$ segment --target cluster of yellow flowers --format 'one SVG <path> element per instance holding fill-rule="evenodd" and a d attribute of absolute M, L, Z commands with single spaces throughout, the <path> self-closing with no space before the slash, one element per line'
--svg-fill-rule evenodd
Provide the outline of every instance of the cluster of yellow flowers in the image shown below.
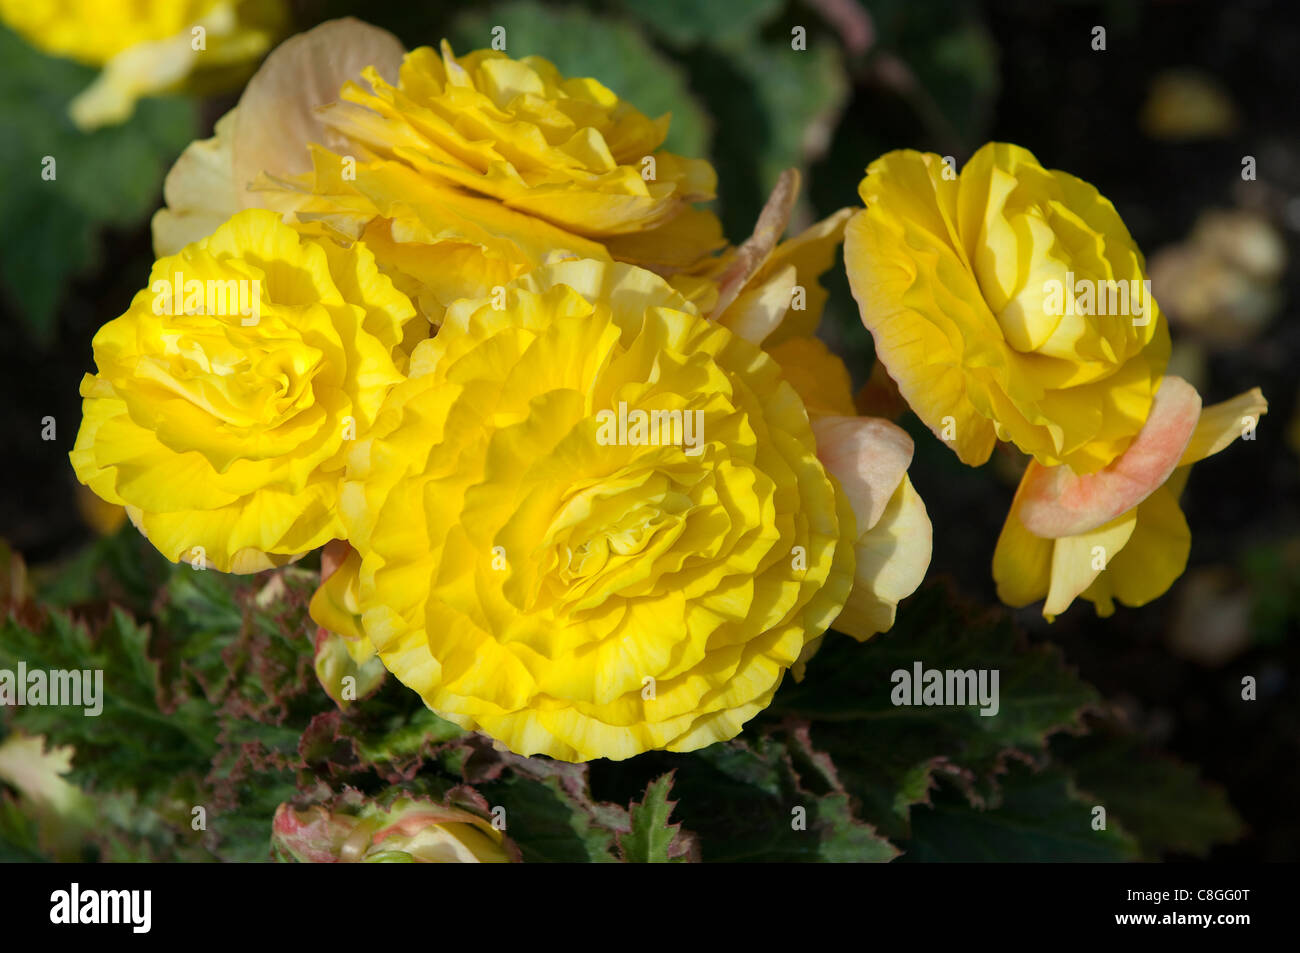
<path fill-rule="evenodd" d="M 866 210 L 845 209 L 782 242 L 800 181 L 785 173 L 747 240 L 732 247 L 707 209 L 717 178 L 709 162 L 662 151 L 668 119 L 651 120 L 593 79 L 565 78 L 544 58 L 403 48 L 393 36 L 349 18 L 324 24 L 277 47 L 209 139 L 191 144 L 170 173 L 153 231 L 158 258 L 146 288 L 93 339 L 97 373 L 83 380 L 84 420 L 71 458 L 80 480 L 127 515 L 167 558 L 239 573 L 285 564 L 328 543 L 311 615 L 361 663 L 375 657 L 445 719 L 487 733 L 515 752 L 575 760 L 695 749 L 733 736 L 769 702 L 789 669 L 796 677 L 831 627 L 863 640 L 892 626 L 897 604 L 919 586 L 931 558 L 931 521 L 908 477 L 913 441 L 894 423 L 856 413 L 848 369 L 816 336 L 826 293 L 818 284 L 842 244 L 854 292 L 883 363 L 917 413 L 969 463 L 982 463 L 1000 438 L 1034 456 L 998 547 L 995 569 L 1004 598 L 1018 605 L 1046 595 L 1052 612 L 1080 593 L 1102 605 L 1151 599 L 1153 551 L 1175 576 L 1185 559 L 1170 536 L 1185 466 L 1225 446 L 1238 418 L 1264 410 L 1256 392 L 1202 413 L 1194 390 L 1163 374 L 1169 342 L 1163 319 L 1042 318 L 1044 275 L 1141 279 L 1142 261 L 1112 207 L 1090 187 L 1007 145 L 985 146 L 957 178 L 937 157 L 895 152 L 873 163 L 861 188 Z M 1089 574 L 1077 564 L 1095 538 L 1139 569 Z"/>

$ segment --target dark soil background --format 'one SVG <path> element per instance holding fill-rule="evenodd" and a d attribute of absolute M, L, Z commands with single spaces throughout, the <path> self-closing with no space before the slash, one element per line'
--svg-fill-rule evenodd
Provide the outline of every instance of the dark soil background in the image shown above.
<path fill-rule="evenodd" d="M 916 147 L 964 157 L 985 138 L 1013 141 L 1031 149 L 1047 167 L 1066 169 L 1096 185 L 1117 207 L 1145 253 L 1184 238 L 1205 208 L 1251 206 L 1271 214 L 1289 250 L 1280 313 L 1260 335 L 1232 346 L 1209 349 L 1201 390 L 1208 405 L 1259 385 L 1271 404 L 1253 442 L 1240 442 L 1196 467 L 1182 503 L 1194 535 L 1188 574 L 1155 604 L 1100 619 L 1081 601 L 1049 627 L 1033 607 L 1016 615 L 1034 637 L 1057 640 L 1085 678 L 1118 702 L 1145 733 L 1223 786 L 1251 829 L 1240 843 L 1215 850 L 1211 860 L 1293 860 L 1300 856 L 1300 639 L 1300 556 L 1300 458 L 1286 440 L 1300 393 L 1300 268 L 1300 80 L 1300 3 L 1274 2 L 1107 4 L 1022 0 L 957 6 L 979 20 L 997 43 L 997 86 L 977 136 L 916 121 L 915 113 L 866 60 L 851 61 L 851 97 L 827 153 L 808 168 L 808 187 L 815 210 L 824 214 L 852 201 L 865 164 L 887 148 Z M 147 220 L 134 227 L 103 233 L 97 262 L 71 285 L 58 317 L 55 347 L 42 350 L 29 338 L 10 301 L 0 301 L 0 393 L 8 412 L 0 417 L 0 439 L 8 452 L 0 504 L 0 534 L 34 566 L 68 555 L 91 537 L 75 503 L 75 481 L 67 459 L 80 419 L 79 379 L 91 366 L 89 341 L 100 324 L 120 313 L 144 280 L 152 258 Z M 1016 479 L 1000 457 L 977 471 L 962 467 L 934 437 L 913 426 L 919 444 L 912 477 L 931 513 L 936 543 L 931 573 L 950 575 L 967 595 L 988 605 L 996 601 L 989 563 Z M 1137 118 L 1154 75 L 1171 68 L 1194 67 L 1213 77 L 1238 109 L 1238 127 L 1230 136 L 1169 144 L 1145 136 Z M 1226 581 L 1214 597 L 1249 605 L 1248 639 L 1239 649 L 1212 666 L 1188 660 L 1169 649 L 1177 627 L 1200 624 L 1205 638 L 1227 637 L 1194 611 L 1180 619 L 1179 609 L 1206 567 L 1218 567 Z M 871 353 L 841 274 L 831 278 L 830 335 L 858 356 Z M 304 25 L 337 13 L 338 4 L 300 4 Z M 887 17 L 907 15 L 907 4 L 869 4 L 883 32 Z M 1242 702 L 1239 685 L 1246 674 L 1258 679 L 1258 701 Z M 1108 26 L 1107 51 L 1091 50 L 1090 30 L 1099 23 Z M 1247 154 L 1258 158 L 1258 180 L 1243 183 L 1240 163 Z M 381 3 L 358 14 L 379 23 L 399 5 Z M 230 105 L 230 98 L 204 104 L 207 125 Z M 57 440 L 41 441 L 42 419 L 57 420 Z M 753 218 L 734 202 L 723 213 L 728 222 Z M 731 132 L 719 119 L 715 153 Z M 869 367 L 864 358 L 853 367 L 860 382 Z M 721 177 L 729 174 L 725 157 L 714 155 Z M 1174 326 L 1175 343 L 1191 336 Z"/>

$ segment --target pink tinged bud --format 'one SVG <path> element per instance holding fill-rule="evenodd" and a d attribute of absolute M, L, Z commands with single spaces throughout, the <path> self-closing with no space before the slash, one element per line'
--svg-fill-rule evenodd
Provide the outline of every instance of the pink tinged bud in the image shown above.
<path fill-rule="evenodd" d="M 332 815 L 325 808 L 318 806 L 297 812 L 287 804 L 281 804 L 277 809 L 272 826 L 272 841 L 301 862 L 314 863 L 339 863 L 341 848 L 358 825 L 358 818 L 345 815 Z"/>
<path fill-rule="evenodd" d="M 403 798 L 386 810 L 370 802 L 361 807 L 358 814 L 332 813 L 320 805 L 299 812 L 283 803 L 277 810 L 273 825 L 273 841 L 297 860 L 316 863 L 457 862 L 509 862 L 503 836 L 485 819 L 459 808 Z"/>

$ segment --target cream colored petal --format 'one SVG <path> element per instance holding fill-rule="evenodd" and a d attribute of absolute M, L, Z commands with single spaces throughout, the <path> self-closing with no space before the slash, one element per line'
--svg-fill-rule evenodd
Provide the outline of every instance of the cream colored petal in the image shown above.
<path fill-rule="evenodd" d="M 261 171 L 281 178 L 311 170 L 309 144 L 316 143 L 346 151 L 346 144 L 337 133 L 328 130 L 315 112 L 318 106 L 338 100 L 342 85 L 350 80 L 366 85 L 360 71 L 373 65 L 384 79 L 395 83 L 405 49 L 394 35 L 350 17 L 325 22 L 288 40 L 275 49 L 252 78 L 239 101 L 233 141 L 233 170 L 240 207 L 260 207 L 259 197 L 246 189 Z"/>
<path fill-rule="evenodd" d="M 797 282 L 797 270 L 792 263 L 779 270 L 756 287 L 746 289 L 734 302 L 721 322 L 736 334 L 759 346 L 779 326 L 790 307 L 794 288 Z"/>
<path fill-rule="evenodd" d="M 158 258 L 177 253 L 186 245 L 208 236 L 240 209 L 233 182 L 231 146 L 236 112 L 232 109 L 217 121 L 211 138 L 190 142 L 164 179 L 164 197 L 166 206 L 155 214 L 152 223 L 154 251 Z"/>
<path fill-rule="evenodd" d="M 862 640 L 889 629 L 893 623 L 898 602 L 912 593 L 923 580 L 932 555 L 932 526 L 923 502 L 905 475 L 878 522 L 859 539 L 855 547 L 856 555 L 855 584 L 848 600 L 833 627 Z"/>
<path fill-rule="evenodd" d="M 914 451 L 913 440 L 898 426 L 881 418 L 828 416 L 815 418 L 812 422 L 819 458 L 828 471 L 838 479 L 853 506 L 859 537 L 876 525 L 899 485 L 903 482 Z"/>
<path fill-rule="evenodd" d="M 834 264 L 844 237 L 845 228 L 856 209 L 843 208 L 778 245 L 769 258 L 765 268 L 765 272 L 775 272 L 789 265 L 795 266 L 797 286 L 803 289 L 804 299 L 802 309 L 790 307 L 785 313 L 779 327 L 765 340 L 769 348 L 792 337 L 815 335 L 829 294 L 819 280 Z"/>

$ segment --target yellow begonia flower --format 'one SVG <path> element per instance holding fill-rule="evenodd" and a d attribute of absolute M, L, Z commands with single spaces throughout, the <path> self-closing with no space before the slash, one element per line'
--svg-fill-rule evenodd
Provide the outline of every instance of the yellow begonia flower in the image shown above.
<path fill-rule="evenodd" d="M 1148 487 L 1138 504 L 1090 531 L 1054 538 L 1035 535 L 1023 522 L 1027 496 L 1032 492 L 1030 471 L 1020 485 L 997 543 L 992 567 L 1000 600 L 1017 608 L 1044 599 L 1043 615 L 1050 620 L 1066 610 L 1077 596 L 1093 602 L 1099 617 L 1113 614 L 1115 600 L 1132 607 L 1142 606 L 1163 594 L 1183 572 L 1190 550 L 1191 534 L 1178 502 L 1193 464 L 1223 449 L 1239 436 L 1251 434 L 1268 405 L 1257 387 L 1230 400 L 1202 409 L 1193 431 L 1177 443 L 1181 451 L 1171 475 L 1154 487 Z"/>
<path fill-rule="evenodd" d="M 721 261 L 703 298 L 717 307 L 725 294 L 726 302 L 711 318 L 741 337 L 763 347 L 801 398 L 814 424 L 818 456 L 847 491 L 856 516 L 857 583 L 834 627 L 862 640 L 892 626 L 897 603 L 916 589 L 924 577 L 930 558 L 931 527 L 923 504 L 904 473 L 912 455 L 910 438 L 887 422 L 848 420 L 855 413 L 849 374 L 841 361 L 815 335 L 826 297 L 817 280 L 833 263 L 850 209 L 839 212 L 786 242 L 775 244 L 786 222 L 798 177 L 792 172 L 785 175 L 768 207 L 779 209 L 756 229 L 756 238 Z M 361 557 L 348 548 L 331 557 L 321 585 L 312 602 L 312 616 L 325 628 L 342 636 L 358 664 L 373 651 L 361 625 L 362 607 L 357 577 Z M 816 649 L 819 639 L 808 642 L 801 657 L 805 661 Z M 739 259 L 746 261 L 739 272 L 730 267 Z M 797 676 L 802 672 L 802 663 L 792 666 Z M 836 418 L 822 427 L 820 417 Z"/>
<path fill-rule="evenodd" d="M 513 58 L 487 49 L 456 58 L 445 41 L 439 52 L 425 46 L 407 53 L 395 84 L 379 68 L 367 67 L 316 112 L 331 139 L 310 149 L 311 172 L 296 176 L 278 175 L 271 169 L 257 179 L 258 201 L 301 221 L 367 240 L 400 287 L 409 292 L 432 321 L 456 298 L 482 295 L 539 265 L 563 258 L 618 259 L 668 274 L 704 267 L 725 243 L 717 217 L 692 205 L 715 197 L 716 176 L 708 161 L 681 157 L 660 149 L 668 128 L 668 116 L 652 120 L 593 79 L 563 77 L 551 63 L 538 57 Z M 332 40 L 345 50 L 350 39 L 342 30 Z"/>
<path fill-rule="evenodd" d="M 44 52 L 104 68 L 96 81 L 73 100 L 69 111 L 75 123 L 84 130 L 117 123 L 130 117 L 139 98 L 175 89 L 192 75 L 216 71 L 256 60 L 270 47 L 286 16 L 282 0 L 147 0 L 138 3 L 121 0 L 0 0 L 0 20 Z"/>
<path fill-rule="evenodd" d="M 1111 203 L 1090 185 L 1067 173 L 1043 168 L 1028 150 L 1002 142 L 981 147 L 959 173 L 939 155 L 894 151 L 872 162 L 859 190 L 866 207 L 848 223 L 845 242 L 846 269 L 864 323 L 875 339 L 877 355 L 916 414 L 969 465 L 985 463 L 997 439 L 1011 442 L 1045 466 L 1067 465 L 1080 474 L 1099 470 L 1125 450 L 1144 423 L 1170 354 L 1168 328 L 1146 285 L 1143 258 Z"/>
<path fill-rule="evenodd" d="M 277 46 L 254 76 L 236 107 L 218 122 L 213 137 L 190 144 L 167 177 L 166 206 L 153 219 L 155 252 L 164 255 L 204 235 L 239 208 L 272 207 L 303 230 L 366 240 L 383 269 L 433 323 L 456 298 L 481 296 L 544 262 L 575 257 L 622 260 L 655 270 L 705 294 L 713 287 L 702 274 L 715 266 L 712 253 L 726 245 L 716 215 L 691 204 L 713 198 L 716 177 L 709 163 L 658 151 L 668 119 L 650 120 L 592 79 L 563 79 L 547 61 L 531 57 L 516 61 L 488 50 L 455 59 L 445 47 L 441 58 L 426 48 L 407 54 L 392 34 L 346 17 L 320 25 Z"/>
<path fill-rule="evenodd" d="M 461 300 L 452 305 L 437 336 L 420 344 L 412 356 L 410 379 L 393 390 L 371 434 L 351 453 L 342 502 L 349 540 L 361 555 L 357 597 L 366 635 L 390 670 L 440 715 L 464 727 L 485 731 L 515 752 L 575 760 L 628 757 L 648 749 L 691 750 L 732 736 L 770 701 L 785 672 L 837 617 L 853 584 L 855 523 L 850 500 L 818 460 L 808 415 L 776 365 L 757 348 L 702 317 L 659 277 L 633 266 L 588 260 L 546 266 L 507 286 L 503 299 Z M 638 411 L 668 413 L 638 423 Z"/>
<path fill-rule="evenodd" d="M 82 380 L 83 418 L 71 459 L 79 479 L 106 501 L 125 506 L 131 520 L 167 558 L 234 572 L 250 572 L 285 563 L 341 535 L 337 494 L 346 450 L 372 423 L 387 392 L 401 379 L 403 325 L 415 315 L 413 305 L 377 270 L 373 256 L 360 242 L 347 249 L 326 240 L 305 239 L 267 210 L 251 210 L 238 214 L 209 237 L 155 263 L 148 287 L 137 293 L 126 313 L 102 327 L 92 342 L 98 372 Z"/>

